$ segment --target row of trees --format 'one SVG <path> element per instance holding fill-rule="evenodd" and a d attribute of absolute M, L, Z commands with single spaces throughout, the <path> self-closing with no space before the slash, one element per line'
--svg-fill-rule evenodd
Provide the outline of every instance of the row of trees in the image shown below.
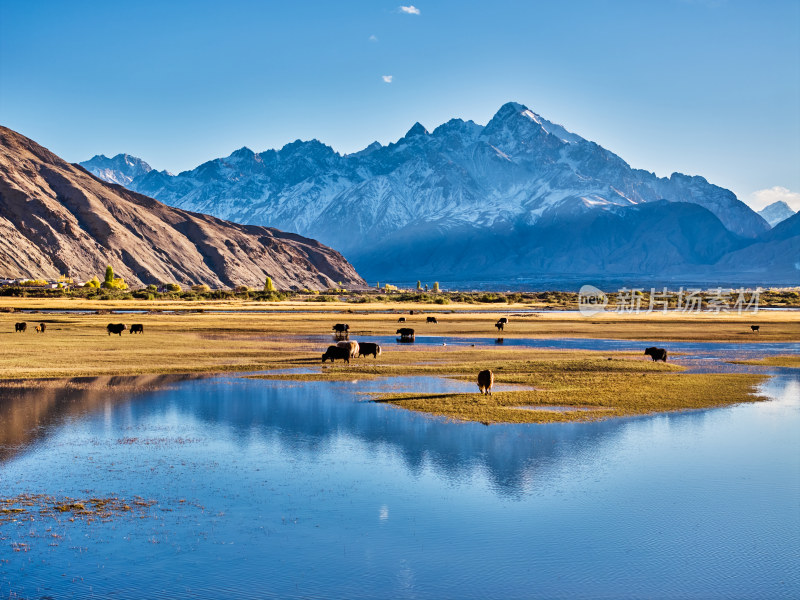
<path fill-rule="evenodd" d="M 113 267 L 109 264 L 106 269 L 104 280 L 101 282 L 96 275 L 84 284 L 85 287 L 100 289 L 121 290 L 127 290 L 129 286 L 127 285 L 122 277 L 117 277 L 114 273 Z M 263 292 L 277 292 L 271 277 L 267 276 L 265 282 Z M 181 292 L 182 289 L 178 283 L 168 283 L 163 285 L 167 292 Z M 209 286 L 202 284 L 192 286 L 192 291 L 199 293 L 206 293 L 210 291 Z M 157 286 L 151 285 L 146 289 L 153 291 L 157 290 Z"/>

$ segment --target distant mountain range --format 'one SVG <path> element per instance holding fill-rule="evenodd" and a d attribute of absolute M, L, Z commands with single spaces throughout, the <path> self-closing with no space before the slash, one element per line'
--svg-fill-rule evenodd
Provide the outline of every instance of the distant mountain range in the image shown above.
<path fill-rule="evenodd" d="M 785 201 L 776 201 L 758 212 L 768 223 L 772 227 L 789 218 L 795 214 L 795 212 Z"/>
<path fill-rule="evenodd" d="M 132 182 L 133 180 L 146 174 L 153 170 L 146 162 L 141 159 L 125 154 L 119 154 L 111 158 L 101 155 L 97 155 L 87 161 L 82 162 L 81 165 L 92 174 L 108 182 L 126 186 Z"/>
<path fill-rule="evenodd" d="M 116 274 L 135 285 L 162 282 L 175 282 L 186 285 L 203 283 L 215 287 L 245 285 L 262 288 L 268 275 L 279 289 L 325 289 L 342 283 L 347 286 L 362 286 L 364 282 L 349 263 L 338 253 L 314 240 L 266 227 L 229 223 L 214 217 L 169 207 L 153 199 L 100 180 L 78 166 L 69 164 L 33 141 L 5 127 L 0 127 L 0 277 L 55 278 L 65 273 L 82 282 L 94 276 L 103 277 L 107 265 L 112 265 Z M 126 168 L 143 170 L 142 163 L 128 159 L 114 163 Z"/>
<path fill-rule="evenodd" d="M 132 179 L 126 186 L 176 207 L 208 213 L 237 222 L 274 226 L 320 239 L 343 253 L 369 279 L 443 279 L 456 280 L 584 274 L 588 277 L 713 278 L 722 274 L 717 265 L 725 265 L 731 278 L 750 271 L 780 283 L 800 280 L 794 266 L 800 257 L 775 258 L 776 262 L 758 264 L 765 252 L 751 253 L 748 248 L 769 242 L 770 225 L 731 192 L 709 183 L 702 177 L 676 173 L 666 179 L 631 167 L 617 155 L 516 103 L 507 103 L 485 126 L 455 118 L 429 132 L 418 122 L 398 142 L 383 146 L 376 142 L 359 152 L 343 156 L 317 140 L 292 142 L 280 149 L 256 153 L 246 147 L 177 175 L 151 170 L 137 175 L 127 160 L 113 177 Z M 729 264 L 724 258 L 735 252 L 741 267 Z"/>

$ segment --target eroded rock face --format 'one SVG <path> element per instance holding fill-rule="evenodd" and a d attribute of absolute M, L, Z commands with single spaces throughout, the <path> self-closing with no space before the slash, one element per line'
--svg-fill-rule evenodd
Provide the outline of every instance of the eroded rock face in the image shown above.
<path fill-rule="evenodd" d="M 115 273 L 134 285 L 164 282 L 176 282 L 187 285 L 204 283 L 212 287 L 251 286 L 260 288 L 268 275 L 279 289 L 324 289 L 341 284 L 347 287 L 360 287 L 364 282 L 352 266 L 337 252 L 312 239 L 266 227 L 233 224 L 210 216 L 168 207 L 153 199 L 99 180 L 82 168 L 68 163 L 31 140 L 7 128 L 0 127 L 0 276 L 10 277 L 53 278 L 66 273 L 78 280 L 86 280 L 96 275 L 102 278 L 107 264 L 114 266 Z"/>

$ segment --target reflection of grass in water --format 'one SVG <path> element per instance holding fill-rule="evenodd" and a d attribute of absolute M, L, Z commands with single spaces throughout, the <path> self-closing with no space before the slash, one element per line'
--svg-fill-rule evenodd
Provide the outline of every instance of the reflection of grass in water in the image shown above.
<path fill-rule="evenodd" d="M 767 357 L 756 360 L 734 360 L 729 362 L 736 364 L 781 367 L 796 368 L 800 368 L 800 356 L 796 355 L 788 355 L 782 356 Z"/>

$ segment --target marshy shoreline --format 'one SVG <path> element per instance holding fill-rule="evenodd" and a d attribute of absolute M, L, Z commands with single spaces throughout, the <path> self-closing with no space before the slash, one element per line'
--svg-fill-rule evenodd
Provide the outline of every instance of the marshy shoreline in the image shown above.
<path fill-rule="evenodd" d="M 793 311 L 760 311 L 756 313 L 660 313 L 634 314 L 608 313 L 587 317 L 571 312 L 521 312 L 522 306 L 505 306 L 493 312 L 471 305 L 442 309 L 428 305 L 391 305 L 354 311 L 352 305 L 329 303 L 315 311 L 305 303 L 272 303 L 268 312 L 263 303 L 229 302 L 192 303 L 192 313 L 178 303 L 129 302 L 105 309 L 143 312 L 108 314 L 86 300 L 5 299 L 6 312 L 0 315 L 0 336 L 3 356 L 0 379 L 8 381 L 165 374 L 191 374 L 202 376 L 235 372 L 268 379 L 353 381 L 380 377 L 430 375 L 473 381 L 479 370 L 492 368 L 498 383 L 522 386 L 485 396 L 474 394 L 448 394 L 380 393 L 372 399 L 404 408 L 453 419 L 491 423 L 519 423 L 591 420 L 705 408 L 763 400 L 756 390 L 767 375 L 755 372 L 686 372 L 684 365 L 655 363 L 639 352 L 533 348 L 515 345 L 515 340 L 594 339 L 641 341 L 656 340 L 663 344 L 688 342 L 767 345 L 800 340 L 800 314 Z M 334 323 L 349 323 L 351 339 L 391 339 L 398 326 L 413 327 L 420 338 L 433 337 L 460 341 L 449 346 L 424 343 L 385 346 L 381 357 L 356 359 L 349 364 L 320 365 L 320 355 L 333 340 L 330 329 Z M 143 335 L 107 335 L 108 322 L 142 323 Z M 797 365 L 796 358 L 750 357 L 742 363 L 768 367 Z M 14 323 L 23 320 L 31 324 L 46 323 L 46 333 L 14 333 Z M 493 325 L 501 315 L 511 321 L 501 334 Z M 312 367 L 314 372 L 285 372 Z M 427 323 L 427 316 L 436 316 L 438 323 Z M 752 323 L 761 326 L 756 334 L 751 329 Z"/>

